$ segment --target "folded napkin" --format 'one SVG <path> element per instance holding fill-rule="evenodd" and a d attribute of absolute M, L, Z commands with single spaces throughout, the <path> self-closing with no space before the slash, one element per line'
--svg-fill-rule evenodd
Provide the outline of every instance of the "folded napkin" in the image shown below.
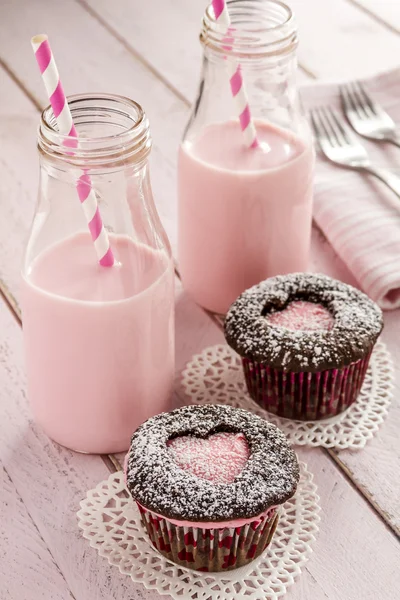
<path fill-rule="evenodd" d="M 314 212 L 314 219 L 340 257 L 347 266 L 363 290 L 384 309 L 394 309 L 400 307 L 400 199 L 383 184 L 371 176 L 337 167 L 325 160 L 318 151 L 315 179 Z M 366 87 L 373 96 L 389 113 L 400 128 L 400 69 L 363 81 Z M 306 111 L 313 107 L 327 105 L 340 108 L 338 84 L 314 84 L 303 87 L 301 93 L 302 101 Z M 375 166 L 397 169 L 400 178 L 400 150 L 391 144 L 368 142 L 362 138 L 358 138 L 366 147 Z"/>

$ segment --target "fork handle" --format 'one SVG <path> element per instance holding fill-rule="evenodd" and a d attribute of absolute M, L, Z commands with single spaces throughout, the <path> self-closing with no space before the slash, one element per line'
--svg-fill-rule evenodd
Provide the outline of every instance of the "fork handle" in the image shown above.
<path fill-rule="evenodd" d="M 364 167 L 364 170 L 368 173 L 376 177 L 386 185 L 400 198 L 400 177 L 388 169 L 372 167 Z"/>

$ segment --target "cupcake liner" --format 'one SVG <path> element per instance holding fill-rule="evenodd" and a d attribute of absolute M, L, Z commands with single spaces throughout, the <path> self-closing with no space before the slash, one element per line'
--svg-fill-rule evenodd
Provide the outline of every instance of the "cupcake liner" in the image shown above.
<path fill-rule="evenodd" d="M 171 561 L 184 567 L 199 571 L 210 572 L 225 571 L 237 568 L 247 564 L 260 555 L 270 543 L 278 523 L 278 512 L 275 506 L 268 513 L 257 519 L 240 527 L 229 527 L 208 529 L 188 526 L 178 526 L 172 523 L 167 519 L 153 513 L 137 503 L 141 516 L 142 525 L 146 530 L 153 546 L 164 556 Z"/>
<path fill-rule="evenodd" d="M 262 363 L 242 358 L 242 362 L 248 391 L 253 400 L 269 412 L 285 418 L 310 421 L 328 418 L 339 414 L 351 406 L 356 400 L 365 377 L 372 351 L 367 356 L 345 367 L 321 371 L 316 373 L 306 372 L 293 373 L 280 371 Z"/>

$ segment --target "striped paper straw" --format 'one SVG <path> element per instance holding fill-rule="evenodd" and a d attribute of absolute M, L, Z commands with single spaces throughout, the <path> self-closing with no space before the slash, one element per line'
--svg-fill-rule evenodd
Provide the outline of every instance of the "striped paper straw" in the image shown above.
<path fill-rule="evenodd" d="M 229 69 L 231 91 L 236 104 L 240 125 L 247 146 L 253 148 L 258 147 L 258 143 L 256 129 L 252 118 L 247 95 L 243 80 L 241 65 L 228 61 Z M 212 0 L 213 9 L 216 22 L 228 31 L 230 27 L 231 23 L 227 6 L 225 0 Z M 226 49 L 231 49 L 228 45 Z M 226 40 L 229 42 L 229 38 Z"/>
<path fill-rule="evenodd" d="M 60 134 L 77 138 L 78 134 L 74 125 L 68 103 L 63 88 L 55 61 L 46 35 L 37 35 L 32 38 L 31 42 L 53 112 L 56 119 Z M 108 267 L 114 265 L 114 257 L 110 245 L 108 235 L 105 229 L 100 213 L 95 192 L 92 187 L 89 175 L 85 171 L 80 177 L 77 184 L 77 191 L 88 225 L 89 230 L 93 241 L 100 265 Z M 78 143 L 76 139 L 72 147 L 77 147 Z"/>

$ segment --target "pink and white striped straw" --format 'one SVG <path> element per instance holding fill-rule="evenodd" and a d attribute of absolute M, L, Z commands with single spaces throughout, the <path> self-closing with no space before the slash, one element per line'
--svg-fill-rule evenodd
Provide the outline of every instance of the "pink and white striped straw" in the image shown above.
<path fill-rule="evenodd" d="M 235 64 L 228 60 L 231 91 L 236 104 L 240 125 L 247 146 L 251 148 L 255 148 L 259 145 L 255 126 L 252 118 L 247 95 L 244 83 L 240 64 Z M 213 9 L 216 22 L 224 28 L 228 32 L 231 22 L 226 2 L 226 0 L 212 0 Z"/>
<path fill-rule="evenodd" d="M 32 38 L 31 42 L 53 112 L 56 119 L 60 134 L 77 138 L 78 134 L 74 125 L 71 114 L 48 39 L 47 35 L 37 35 Z M 95 248 L 100 265 L 107 267 L 114 265 L 114 257 L 100 213 L 95 192 L 92 187 L 89 175 L 84 172 L 80 177 L 77 184 L 77 190 Z M 74 148 L 78 145 L 77 140 Z"/>

